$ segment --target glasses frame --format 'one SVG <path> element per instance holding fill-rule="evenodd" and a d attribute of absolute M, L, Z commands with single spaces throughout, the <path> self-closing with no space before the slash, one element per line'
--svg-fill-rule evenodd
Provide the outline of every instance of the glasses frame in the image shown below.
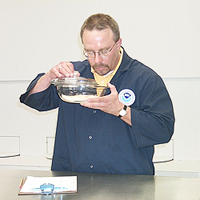
<path fill-rule="evenodd" d="M 101 58 L 105 58 L 109 56 L 110 53 L 114 47 L 117 43 L 116 41 L 113 46 L 106 51 L 106 54 L 108 55 L 104 56 L 106 55 L 102 56 L 104 54 L 101 54 L 101 51 L 103 50 L 101 50 L 97 52 L 93 51 L 89 51 L 89 52 L 93 52 L 93 56 L 91 57 L 87 56 L 87 52 L 84 48 L 83 53 L 87 59 L 91 59 L 95 58 L 96 54 L 98 54 Z"/>

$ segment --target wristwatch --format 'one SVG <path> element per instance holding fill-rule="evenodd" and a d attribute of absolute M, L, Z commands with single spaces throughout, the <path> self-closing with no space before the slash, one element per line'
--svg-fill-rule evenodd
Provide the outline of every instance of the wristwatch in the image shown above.
<path fill-rule="evenodd" d="M 118 117 L 120 118 L 125 115 L 126 115 L 126 111 L 127 107 L 125 104 L 124 106 L 120 112 L 119 113 Z"/>

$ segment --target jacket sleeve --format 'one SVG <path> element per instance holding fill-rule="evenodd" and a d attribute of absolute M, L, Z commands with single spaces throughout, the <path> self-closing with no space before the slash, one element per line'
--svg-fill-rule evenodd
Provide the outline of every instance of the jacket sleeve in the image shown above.
<path fill-rule="evenodd" d="M 36 78 L 31 82 L 27 89 L 25 93 L 20 96 L 20 102 L 23 103 L 28 106 L 39 111 L 46 111 L 51 110 L 57 108 L 59 103 L 59 99 L 56 88 L 55 86 L 51 85 L 47 89 L 43 91 L 38 93 L 32 94 L 29 97 L 28 95 L 30 91 L 35 85 L 40 78 L 45 74 L 43 73 L 39 74 L 38 74 Z"/>
<path fill-rule="evenodd" d="M 171 138 L 173 134 L 174 130 L 174 123 L 175 121 L 173 107 L 170 97 L 164 84 L 162 80 L 159 76 L 153 76 L 145 82 L 145 83 L 138 93 L 139 99 L 137 99 L 137 106 L 131 107 L 131 117 L 133 134 L 135 138 L 136 142 L 137 148 L 140 148 L 157 144 L 164 143 L 168 142 Z"/>

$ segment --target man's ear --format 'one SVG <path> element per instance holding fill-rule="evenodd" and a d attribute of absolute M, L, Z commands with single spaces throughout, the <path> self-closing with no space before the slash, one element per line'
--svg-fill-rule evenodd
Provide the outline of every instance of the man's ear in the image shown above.
<path fill-rule="evenodd" d="M 117 42 L 117 47 L 120 51 L 120 49 L 122 43 L 122 39 L 120 38 Z"/>

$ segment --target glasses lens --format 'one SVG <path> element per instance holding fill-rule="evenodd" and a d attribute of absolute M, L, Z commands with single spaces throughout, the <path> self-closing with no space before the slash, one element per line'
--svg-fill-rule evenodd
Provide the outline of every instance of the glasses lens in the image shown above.
<path fill-rule="evenodd" d="M 109 51 L 107 50 L 101 50 L 103 51 L 99 51 L 99 56 L 101 56 L 103 58 L 107 57 L 109 53 Z"/>
<path fill-rule="evenodd" d="M 94 53 L 92 52 L 88 52 L 84 50 L 84 52 L 83 52 L 86 57 L 89 58 L 93 58 L 94 57 Z"/>

